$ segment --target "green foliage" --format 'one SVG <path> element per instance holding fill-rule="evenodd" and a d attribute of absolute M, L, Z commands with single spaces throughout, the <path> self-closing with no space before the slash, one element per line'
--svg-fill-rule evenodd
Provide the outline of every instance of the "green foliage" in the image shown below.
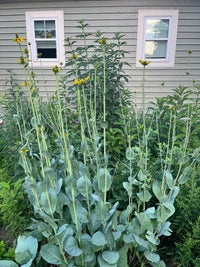
<path fill-rule="evenodd" d="M 175 255 L 174 260 L 178 265 L 179 266 L 183 266 L 187 267 L 191 266 L 198 267 L 200 262 L 200 215 L 194 224 L 194 221 L 190 221 L 190 226 L 191 230 L 186 233 L 186 235 L 181 235 L 181 237 L 179 243 L 176 243 L 176 251 Z"/>
<path fill-rule="evenodd" d="M 15 183 L 11 182 L 6 182 L 5 179 L 0 179 L 1 180 L 0 185 L 0 213 L 1 217 L 0 220 L 3 226 L 4 226 L 14 235 L 16 235 L 22 233 L 27 225 L 28 225 L 30 216 L 30 206 L 25 192 L 23 186 L 23 179 L 18 179 Z"/>
<path fill-rule="evenodd" d="M 53 69 L 57 86 L 56 95 L 47 103 L 42 102 L 35 87 L 35 79 L 25 60 L 20 63 L 26 74 L 26 89 L 29 93 L 30 109 L 29 117 L 25 119 L 20 101 L 16 101 L 16 111 L 12 112 L 13 125 L 16 129 L 19 137 L 16 147 L 18 162 L 24 172 L 24 187 L 34 211 L 34 217 L 23 236 L 19 236 L 15 253 L 15 261 L 0 261 L 0 264 L 18 266 L 15 262 L 22 266 L 42 266 L 44 262 L 48 264 L 73 267 L 96 266 L 101 267 L 144 266 L 148 263 L 152 266 L 166 266 L 157 251 L 161 238 L 172 235 L 170 218 L 175 212 L 174 203 L 180 188 L 189 179 L 195 162 L 199 160 L 199 148 L 193 154 L 188 148 L 192 124 L 194 105 L 178 104 L 178 97 L 183 96 L 183 103 L 188 96 L 183 86 L 177 89 L 173 98 L 163 100 L 164 111 L 160 113 L 160 106 L 155 105 L 152 113 L 146 114 L 145 109 L 145 64 L 143 74 L 143 108 L 141 116 L 135 111 L 130 110 L 129 91 L 125 90 L 124 81 L 128 81 L 128 77 L 123 72 L 125 52 L 121 49 L 123 36 L 117 33 L 112 41 L 105 39 L 101 33 L 97 31 L 95 45 L 89 46 L 85 44 L 88 34 L 84 31 L 87 25 L 81 20 L 78 26 L 82 31 L 78 38 L 83 38 L 84 46 L 73 48 L 74 41 L 66 39 L 71 56 L 65 67 L 72 68 L 62 77 L 57 76 L 60 69 L 57 65 Z M 22 200 L 24 195 L 21 191 L 22 180 L 18 179 L 14 185 L 8 182 L 1 182 L 2 198 L 6 195 L 5 206 L 11 208 L 6 201 L 14 195 L 13 205 L 15 198 Z M 185 130 L 185 135 L 176 136 L 179 123 Z M 182 122 L 183 114 L 187 109 L 188 119 Z M 176 110 L 174 106 L 166 107 L 171 102 L 181 108 Z M 92 48 L 95 54 L 89 57 Z M 66 98 L 67 91 L 72 95 Z M 73 107 L 68 105 L 71 99 Z M 166 122 L 167 128 L 161 126 Z M 26 52 L 24 56 L 28 60 Z"/>
<path fill-rule="evenodd" d="M 14 260 L 15 255 L 14 252 L 15 254 L 15 249 L 13 248 L 9 248 L 7 244 L 3 241 L 0 241 L 0 260 Z"/>

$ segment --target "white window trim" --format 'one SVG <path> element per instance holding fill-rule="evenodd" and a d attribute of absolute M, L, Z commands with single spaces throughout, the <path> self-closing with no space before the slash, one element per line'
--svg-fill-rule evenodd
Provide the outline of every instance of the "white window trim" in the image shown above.
<path fill-rule="evenodd" d="M 175 58 L 176 44 L 177 35 L 178 21 L 178 10 L 139 10 L 138 13 L 138 25 L 137 42 L 136 63 L 136 67 L 140 68 L 144 67 L 137 61 L 140 60 L 145 60 L 144 54 L 145 44 L 145 20 L 146 18 L 159 19 L 169 19 L 170 24 L 169 25 L 169 31 L 167 48 L 166 57 L 165 59 L 155 59 L 151 60 L 151 63 L 146 67 L 149 68 L 157 68 L 164 67 L 162 68 L 174 67 Z"/>
<path fill-rule="evenodd" d="M 26 21 L 27 39 L 27 43 L 28 43 L 32 44 L 29 46 L 30 52 L 29 51 L 30 65 L 33 67 L 41 67 L 41 62 L 43 67 L 49 67 L 57 65 L 61 62 L 65 65 L 65 59 L 64 38 L 64 16 L 63 11 L 27 11 L 26 14 Z M 34 21 L 37 20 L 52 20 L 50 19 L 55 20 L 56 34 L 56 46 L 57 58 L 53 59 L 47 59 L 43 58 L 39 59 L 37 57 L 36 43 L 35 38 L 34 25 Z"/>

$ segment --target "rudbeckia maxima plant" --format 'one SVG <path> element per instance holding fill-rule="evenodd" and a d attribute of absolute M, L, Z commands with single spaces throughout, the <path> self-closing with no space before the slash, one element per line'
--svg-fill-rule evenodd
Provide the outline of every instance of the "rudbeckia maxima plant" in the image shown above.
<path fill-rule="evenodd" d="M 17 44 L 19 44 L 25 40 L 25 38 L 23 37 L 19 37 L 17 33 L 16 35 L 16 38 L 13 39 L 13 42 L 17 42 Z"/>
<path fill-rule="evenodd" d="M 75 79 L 73 83 L 73 84 L 77 85 L 86 83 L 90 77 L 89 76 L 84 79 L 75 80 L 77 79 Z"/>

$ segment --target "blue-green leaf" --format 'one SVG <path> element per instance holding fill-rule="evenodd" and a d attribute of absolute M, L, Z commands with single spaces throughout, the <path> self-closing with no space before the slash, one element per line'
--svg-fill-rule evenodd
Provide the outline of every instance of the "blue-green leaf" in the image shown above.
<path fill-rule="evenodd" d="M 0 260 L 0 267 L 19 267 L 19 265 L 12 261 L 8 260 Z"/>
<path fill-rule="evenodd" d="M 58 246 L 46 244 L 41 247 L 41 249 L 40 253 L 43 259 L 47 262 L 51 264 L 59 265 L 63 263 L 63 257 L 60 250 Z"/>
<path fill-rule="evenodd" d="M 67 237 L 64 241 L 63 246 L 65 250 L 69 255 L 74 256 L 78 256 L 82 254 L 82 250 L 80 249 L 76 240 L 73 236 L 71 236 Z"/>
<path fill-rule="evenodd" d="M 118 259 L 119 261 L 119 252 L 117 251 L 104 251 L 102 254 L 102 256 L 103 260 L 110 264 L 114 264 L 117 263 Z"/>
<path fill-rule="evenodd" d="M 156 263 L 160 261 L 160 256 L 157 254 L 151 252 L 147 250 L 147 251 L 144 252 L 145 257 L 151 262 L 152 262 Z"/>
<path fill-rule="evenodd" d="M 106 237 L 104 233 L 100 231 L 99 231 L 95 233 L 94 234 L 92 237 L 92 244 L 93 244 L 97 246 L 102 246 L 107 244 L 108 243 Z"/>
<path fill-rule="evenodd" d="M 88 197 L 92 194 L 92 186 L 91 182 L 87 177 L 81 176 L 77 181 L 77 188 L 80 193 L 85 197 L 87 198 Z"/>

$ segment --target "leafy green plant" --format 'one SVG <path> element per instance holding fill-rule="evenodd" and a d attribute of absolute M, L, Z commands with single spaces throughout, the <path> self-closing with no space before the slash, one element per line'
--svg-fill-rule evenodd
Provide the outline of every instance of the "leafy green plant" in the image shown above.
<path fill-rule="evenodd" d="M 5 180 L 0 182 L 0 201 L 1 199 L 0 210 L 1 219 L 2 226 L 4 226 L 15 236 L 23 232 L 25 228 L 28 224 L 30 220 L 30 215 L 31 211 L 29 203 L 25 192 L 22 183 L 23 185 L 23 179 L 18 179 L 15 183 L 11 182 L 6 182 Z"/>
<path fill-rule="evenodd" d="M 191 231 L 189 231 L 184 235 L 181 236 L 179 243 L 176 243 L 176 251 L 175 255 L 174 260 L 178 265 L 179 266 L 184 266 L 188 267 L 191 266 L 195 266 L 195 267 L 199 266 L 200 260 L 200 256 L 199 258 L 200 252 L 199 246 L 200 242 L 200 217 L 198 217 L 198 218 L 195 222 L 195 223 L 190 221 L 190 223 Z"/>
<path fill-rule="evenodd" d="M 15 249 L 13 248 L 8 247 L 8 246 L 4 241 L 0 241 L 0 260 L 14 260 L 15 256 Z"/>
<path fill-rule="evenodd" d="M 138 114 L 122 109 L 123 94 L 121 78 L 127 79 L 123 75 L 121 60 L 123 54 L 120 48 L 120 34 L 115 35 L 116 44 L 109 43 L 98 31 L 94 49 L 97 53 L 95 62 L 89 61 L 88 52 L 89 47 L 84 44 L 84 48 L 73 50 L 69 65 L 74 68 L 68 76 L 72 91 L 75 97 L 74 110 L 70 107 L 63 91 L 67 86 L 64 79 L 59 79 L 60 67 L 56 66 L 52 68 L 56 80 L 57 88 L 54 101 L 55 105 L 41 104 L 39 96 L 39 87 L 36 91 L 35 79 L 27 65 L 28 60 L 28 53 L 23 52 L 19 42 L 19 47 L 23 55 L 19 61 L 26 74 L 26 79 L 25 83 L 32 111 L 32 117 L 30 121 L 30 129 L 26 130 L 26 134 L 22 134 L 23 121 L 18 113 L 15 117 L 15 125 L 20 134 L 20 140 L 18 149 L 19 163 L 24 169 L 25 176 L 24 185 L 30 202 L 34 209 L 34 217 L 25 234 L 19 237 L 15 251 L 15 261 L 3 262 L 12 266 L 24 265 L 28 267 L 35 263 L 40 257 L 49 264 L 64 266 L 91 267 L 96 266 L 101 267 L 144 266 L 148 264 L 155 267 L 165 266 L 157 251 L 161 236 L 169 236 L 172 232 L 169 219 L 175 212 L 174 202 L 179 192 L 179 185 L 185 183 L 191 174 L 194 163 L 199 159 L 199 149 L 192 154 L 186 150 L 190 139 L 186 134 L 183 146 L 175 143 L 175 127 L 173 122 L 174 110 L 169 108 L 169 126 L 165 145 L 159 141 L 158 150 L 157 172 L 153 171 L 155 156 L 151 151 L 150 141 L 155 139 L 156 132 L 153 128 L 153 120 L 156 116 L 156 127 L 158 124 L 157 109 L 153 113 L 151 119 L 147 122 L 145 104 L 145 66 L 150 63 L 142 60 L 143 70 L 143 105 L 141 121 L 138 120 Z M 126 205 L 119 207 L 119 202 L 110 201 L 110 192 L 114 177 L 117 172 L 118 164 L 124 177 L 121 187 L 126 195 Z M 119 150 L 115 150 L 116 145 L 113 141 L 120 132 L 124 139 L 124 152 L 118 156 Z M 79 131 L 80 139 L 76 141 L 69 115 L 73 111 L 77 112 L 76 130 Z M 113 132 L 109 129 L 117 129 L 111 119 L 112 114 L 114 119 L 120 118 L 120 131 Z M 82 31 L 81 36 L 86 43 L 85 24 L 81 21 L 79 26 Z M 112 106 L 109 101 L 114 101 L 115 97 L 110 95 L 110 91 L 116 94 L 116 107 Z M 73 43 L 68 39 L 68 46 L 72 48 Z M 160 138 L 159 126 L 157 128 L 157 138 Z M 178 152 L 174 161 L 174 153 L 177 149 Z M 52 143 L 55 149 L 50 149 Z M 132 118 L 134 113 L 136 117 Z M 172 169 L 175 164 L 176 168 Z"/>

